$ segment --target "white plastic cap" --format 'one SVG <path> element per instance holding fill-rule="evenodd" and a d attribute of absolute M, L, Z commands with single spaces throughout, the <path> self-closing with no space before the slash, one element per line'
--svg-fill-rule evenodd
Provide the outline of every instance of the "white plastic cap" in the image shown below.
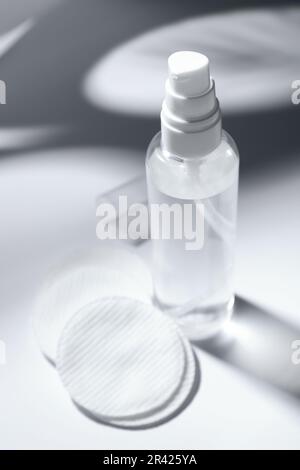
<path fill-rule="evenodd" d="M 169 76 L 170 84 L 176 94 L 191 97 L 201 95 L 210 88 L 210 81 L 209 61 L 207 57 L 201 53 L 190 51 L 180 51 L 171 55 L 168 60 Z"/>
<path fill-rule="evenodd" d="M 166 92 L 161 114 L 162 134 L 162 148 L 172 154 L 189 157 L 202 156 L 211 152 L 220 144 L 222 130 L 219 104 L 216 98 L 214 82 L 211 78 L 208 58 L 203 54 L 192 51 L 180 51 L 171 55 L 168 60 L 168 78 L 166 82 Z"/>

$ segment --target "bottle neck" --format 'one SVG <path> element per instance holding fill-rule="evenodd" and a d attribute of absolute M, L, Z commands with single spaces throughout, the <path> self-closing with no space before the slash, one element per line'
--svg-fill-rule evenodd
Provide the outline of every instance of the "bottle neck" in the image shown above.
<path fill-rule="evenodd" d="M 171 154 L 190 158 L 204 156 L 212 152 L 220 144 L 222 136 L 222 122 L 219 104 L 216 98 L 214 81 L 212 79 L 209 88 L 204 94 L 196 96 L 187 96 L 179 95 L 170 84 L 169 80 L 166 81 L 166 95 L 163 103 L 161 115 L 161 141 L 162 149 Z"/>

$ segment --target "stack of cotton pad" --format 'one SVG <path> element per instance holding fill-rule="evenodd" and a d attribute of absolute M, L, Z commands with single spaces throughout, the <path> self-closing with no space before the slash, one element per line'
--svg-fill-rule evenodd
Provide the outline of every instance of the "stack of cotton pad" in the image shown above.
<path fill-rule="evenodd" d="M 192 390 L 195 377 L 195 360 L 189 344 L 182 336 L 176 324 L 151 305 L 135 300 L 122 297 L 100 299 L 85 307 L 74 315 L 63 330 L 58 346 L 57 367 L 62 380 L 71 397 L 81 410 L 93 418 L 118 426 L 129 427 L 146 427 L 164 420 L 173 414 L 182 406 Z"/>
<path fill-rule="evenodd" d="M 73 259 L 48 280 L 39 298 L 34 319 L 34 325 L 40 346 L 46 357 L 56 364 L 63 383 L 78 408 L 95 419 L 115 426 L 132 428 L 149 427 L 166 420 L 185 406 L 195 387 L 196 363 L 192 350 L 188 342 L 182 335 L 176 323 L 151 305 L 152 286 L 150 273 L 139 257 L 130 251 L 106 245 L 103 249 Z"/>

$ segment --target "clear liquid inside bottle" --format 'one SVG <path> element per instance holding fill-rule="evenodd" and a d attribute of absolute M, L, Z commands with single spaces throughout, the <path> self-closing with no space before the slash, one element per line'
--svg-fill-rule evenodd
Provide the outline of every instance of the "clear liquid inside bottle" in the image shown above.
<path fill-rule="evenodd" d="M 233 275 L 239 162 L 238 151 L 232 138 L 224 130 L 220 145 L 212 152 L 204 157 L 186 159 L 182 156 L 175 156 L 165 153 L 160 147 L 160 134 L 156 135 L 150 144 L 147 154 L 146 165 L 150 212 L 152 204 L 182 205 L 189 204 L 196 207 L 199 203 L 203 209 L 202 227 L 194 227 L 202 231 L 203 241 L 201 248 L 188 250 L 185 238 L 176 239 L 171 235 L 170 239 L 152 239 L 153 259 L 153 274 L 155 294 L 155 301 L 160 307 L 178 320 L 187 335 L 192 339 L 204 339 L 216 333 L 231 314 L 234 301 Z"/>

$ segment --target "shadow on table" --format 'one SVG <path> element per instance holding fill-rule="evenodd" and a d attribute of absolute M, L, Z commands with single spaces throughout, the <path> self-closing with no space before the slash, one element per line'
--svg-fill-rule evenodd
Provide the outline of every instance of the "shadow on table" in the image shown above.
<path fill-rule="evenodd" d="M 220 335 L 209 341 L 194 343 L 195 345 L 239 370 L 280 390 L 287 393 L 295 398 L 300 399 L 300 371 L 293 362 L 293 350 L 292 346 L 295 341 L 300 339 L 300 329 L 265 310 L 241 298 L 237 298 L 232 321 Z"/>
<path fill-rule="evenodd" d="M 7 83 L 7 103 L 1 116 L 0 137 L 0 158 L 15 153 L 61 147 L 116 146 L 129 150 L 134 149 L 144 152 L 150 139 L 159 128 L 159 108 L 154 116 L 143 116 L 109 111 L 92 105 L 87 101 L 81 90 L 84 78 L 93 65 L 113 49 L 144 33 L 186 18 L 198 17 L 217 12 L 222 19 L 222 12 L 240 10 L 240 4 L 237 0 L 202 2 L 191 0 L 180 2 L 154 0 L 150 2 L 131 0 L 131 8 L 124 9 L 122 0 L 110 2 L 89 0 L 60 1 L 45 14 L 37 18 L 35 26 L 1 60 L 1 79 Z M 243 160 L 242 171 L 253 166 L 255 172 L 264 164 L 268 165 L 277 161 L 286 165 L 286 156 L 295 154 L 299 147 L 298 126 L 299 120 L 298 109 L 290 103 L 290 82 L 298 77 L 294 75 L 295 59 L 286 56 L 283 50 L 278 50 L 279 71 L 292 66 L 287 88 L 286 105 L 273 109 L 248 110 L 247 106 L 243 109 L 228 115 L 224 111 L 224 127 L 236 138 Z M 226 63 L 225 72 L 229 63 L 234 77 L 245 65 L 245 59 L 251 60 L 252 69 L 259 72 L 265 61 L 263 52 L 268 45 L 264 37 L 258 34 L 255 55 L 253 51 L 253 45 L 245 31 L 235 31 L 232 38 L 230 30 L 222 30 L 220 21 L 219 30 L 220 37 L 207 42 L 214 57 Z M 244 5 L 260 8 L 267 1 L 247 0 Z M 184 40 L 175 46 L 196 47 L 191 38 L 191 44 Z M 273 0 L 272 5 L 281 5 L 283 0 Z M 159 58 L 160 51 L 154 43 L 153 48 Z M 270 88 L 270 80 L 264 80 L 266 89 Z M 255 24 L 260 32 L 260 21 L 259 16 Z M 243 44 L 243 54 L 240 53 L 240 44 Z M 299 35 L 293 40 L 296 45 Z M 254 28 L 252 36 L 256 38 Z"/>

